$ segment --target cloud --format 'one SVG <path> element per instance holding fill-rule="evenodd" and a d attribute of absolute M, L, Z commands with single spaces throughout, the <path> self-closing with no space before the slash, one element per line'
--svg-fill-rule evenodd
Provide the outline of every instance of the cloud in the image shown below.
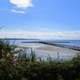
<path fill-rule="evenodd" d="M 11 4 L 15 5 L 17 8 L 22 9 L 26 9 L 30 7 L 33 7 L 32 0 L 9 0 Z"/>
<path fill-rule="evenodd" d="M 15 6 L 12 10 L 11 8 L 11 12 L 24 14 L 27 8 L 32 7 L 33 7 L 32 0 L 9 0 L 9 2 Z"/>
<path fill-rule="evenodd" d="M 4 32 L 0 32 L 0 34 L 3 34 L 1 35 L 0 36 L 0 38 L 15 38 L 13 37 L 18 38 L 33 38 L 46 39 L 80 39 L 80 31 L 76 31 L 66 32 L 43 32 L 29 31 L 25 32 L 27 31 L 8 31 Z M 76 35 L 77 34 L 79 35 Z"/>
<path fill-rule="evenodd" d="M 11 9 L 12 10 L 6 9 L 0 9 L 0 12 L 9 12 L 7 13 L 11 12 L 16 13 L 25 14 L 26 12 L 21 10 Z"/>
<path fill-rule="evenodd" d="M 21 11 L 13 9 L 11 9 L 11 12 L 18 13 L 25 14 L 25 11 Z"/>
<path fill-rule="evenodd" d="M 27 12 L 26 11 L 29 7 L 33 7 L 34 6 L 32 2 L 32 0 L 8 0 L 9 2 L 12 6 L 12 8 L 6 9 L 0 9 L 0 12 L 9 12 L 7 13 L 11 12 L 15 13 L 19 13 L 23 14 Z"/>

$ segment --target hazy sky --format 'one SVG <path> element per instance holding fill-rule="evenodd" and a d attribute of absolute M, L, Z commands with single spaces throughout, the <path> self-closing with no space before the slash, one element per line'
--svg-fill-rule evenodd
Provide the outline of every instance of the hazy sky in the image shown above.
<path fill-rule="evenodd" d="M 0 30 L 0 34 L 3 34 L 1 35 L 0 36 L 1 37 L 15 37 L 16 34 L 16 37 L 30 37 L 35 38 L 33 37 L 44 38 L 54 38 L 61 39 L 59 38 L 66 39 L 80 39 L 79 36 L 80 38 L 80 0 L 0 0 L 0 25 L 4 25 L 3 26 L 2 30 Z M 24 35 L 23 33 L 24 31 Z M 5 33 L 6 32 L 8 33 Z"/>

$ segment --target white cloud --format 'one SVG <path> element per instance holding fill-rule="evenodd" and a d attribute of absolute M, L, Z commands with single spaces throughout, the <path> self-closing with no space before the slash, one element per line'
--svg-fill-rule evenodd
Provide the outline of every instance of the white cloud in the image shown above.
<path fill-rule="evenodd" d="M 13 9 L 12 8 L 11 12 L 18 13 L 25 14 L 25 11 L 21 11 Z"/>
<path fill-rule="evenodd" d="M 0 32 L 0 34 L 3 34 L 1 35 L 0 36 L 0 38 L 14 38 L 12 37 L 19 38 L 34 38 L 47 39 L 80 39 L 80 31 L 76 31 L 66 32 L 40 32 L 26 31 L 28 32 L 24 31 L 9 31 L 3 32 L 4 31 Z M 79 35 L 76 35 L 77 34 Z"/>
<path fill-rule="evenodd" d="M 0 9 L 0 12 L 10 12 L 10 11 L 14 13 L 19 13 L 23 14 L 26 13 L 26 9 L 30 7 L 33 7 L 34 6 L 32 2 L 32 0 L 8 0 L 10 4 L 13 4 L 13 8 L 11 9 Z"/>
<path fill-rule="evenodd" d="M 33 7 L 32 0 L 9 0 L 9 2 L 15 6 L 12 10 L 11 8 L 11 12 L 24 14 L 27 8 L 32 7 Z"/>
<path fill-rule="evenodd" d="M 14 4 L 17 8 L 24 9 L 28 8 L 29 7 L 33 7 L 32 0 L 9 0 L 11 4 Z"/>

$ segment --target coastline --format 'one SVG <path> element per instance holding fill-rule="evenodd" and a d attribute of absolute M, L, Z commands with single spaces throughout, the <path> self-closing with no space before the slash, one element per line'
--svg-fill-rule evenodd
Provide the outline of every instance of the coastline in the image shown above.
<path fill-rule="evenodd" d="M 60 61 L 61 59 L 65 60 L 63 59 L 67 60 L 73 58 L 74 56 L 78 56 L 76 55 L 80 53 L 80 51 L 75 50 L 67 48 L 65 48 L 58 46 L 50 45 L 46 44 L 36 43 L 32 44 L 32 43 L 28 43 L 28 45 L 27 44 L 23 45 L 19 45 L 20 48 L 23 48 L 28 52 L 30 52 L 30 49 L 29 48 L 33 49 L 33 50 L 37 56 L 42 58 L 46 58 L 50 56 L 51 57 L 55 60 L 59 57 Z M 29 45 L 30 44 L 30 47 Z M 27 50 L 28 50 L 29 51 L 27 51 Z"/>

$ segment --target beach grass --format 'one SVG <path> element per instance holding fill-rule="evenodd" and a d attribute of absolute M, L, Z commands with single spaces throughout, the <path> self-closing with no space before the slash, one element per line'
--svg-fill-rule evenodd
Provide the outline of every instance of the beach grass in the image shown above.
<path fill-rule="evenodd" d="M 77 56 L 70 60 L 66 61 L 55 61 L 50 57 L 48 57 L 46 61 L 41 59 L 40 57 L 37 61 L 37 58 L 34 52 L 33 51 L 32 49 L 31 53 L 29 57 L 27 53 L 26 55 L 25 52 L 22 48 L 22 50 L 17 50 L 19 51 L 15 52 L 17 47 L 13 45 L 9 44 L 9 42 L 3 41 L 4 40 L 0 41 L 0 80 L 80 80 L 80 55 L 78 54 Z M 15 57 L 14 54 L 20 54 L 18 53 L 22 54 L 22 53 L 25 55 L 19 55 L 19 57 Z"/>

